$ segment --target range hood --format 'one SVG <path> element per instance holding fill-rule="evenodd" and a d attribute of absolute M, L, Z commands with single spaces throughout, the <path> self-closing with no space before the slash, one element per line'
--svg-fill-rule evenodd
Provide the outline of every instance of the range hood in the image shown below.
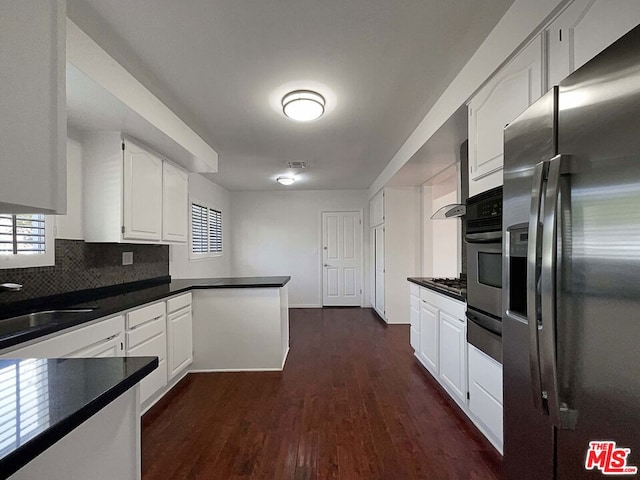
<path fill-rule="evenodd" d="M 466 204 L 459 204 L 450 204 L 442 207 L 435 212 L 429 219 L 444 219 L 455 218 L 463 216 L 466 214 Z"/>

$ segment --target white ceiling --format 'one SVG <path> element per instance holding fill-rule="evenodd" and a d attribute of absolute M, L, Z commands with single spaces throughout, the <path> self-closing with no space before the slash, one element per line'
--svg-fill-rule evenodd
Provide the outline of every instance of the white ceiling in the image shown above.
<path fill-rule="evenodd" d="M 229 190 L 258 190 L 283 189 L 273 179 L 288 172 L 286 161 L 308 161 L 308 168 L 300 174 L 300 181 L 288 189 L 361 189 L 368 188 L 514 0 L 135 0 L 68 0 L 68 16 L 132 73 L 219 152 L 219 172 L 208 177 Z M 314 123 L 295 123 L 282 115 L 279 102 L 284 93 L 298 88 L 315 89 L 327 98 L 326 114 Z"/>

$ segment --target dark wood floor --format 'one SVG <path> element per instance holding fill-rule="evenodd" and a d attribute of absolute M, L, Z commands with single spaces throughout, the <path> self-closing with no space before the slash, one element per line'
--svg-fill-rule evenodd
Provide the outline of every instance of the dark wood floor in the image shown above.
<path fill-rule="evenodd" d="M 417 363 L 409 346 L 409 326 L 383 326 L 371 309 L 291 309 L 291 348 L 284 373 L 246 373 L 190 374 L 171 397 L 148 412 L 143 420 L 143 479 L 338 479 L 499 479 L 501 470 L 500 457 Z"/>

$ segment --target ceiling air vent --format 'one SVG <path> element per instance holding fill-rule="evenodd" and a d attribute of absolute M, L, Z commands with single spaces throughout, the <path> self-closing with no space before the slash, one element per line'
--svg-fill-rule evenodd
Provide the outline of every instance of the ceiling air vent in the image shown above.
<path fill-rule="evenodd" d="M 287 162 L 288 166 L 288 168 L 293 169 L 305 169 L 307 166 L 307 162 L 303 161 L 295 161 L 293 162 Z"/>

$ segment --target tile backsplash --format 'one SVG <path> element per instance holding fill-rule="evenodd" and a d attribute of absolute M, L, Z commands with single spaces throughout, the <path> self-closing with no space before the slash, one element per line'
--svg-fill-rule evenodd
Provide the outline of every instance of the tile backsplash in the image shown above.
<path fill-rule="evenodd" d="M 23 284 L 23 289 L 19 292 L 0 292 L 0 304 L 82 290 L 108 286 L 165 276 L 169 276 L 169 247 L 157 245 L 86 243 L 81 240 L 56 239 L 55 244 L 55 266 L 12 269 L 0 269 L 0 283 L 9 282 Z M 133 252 L 133 265 L 122 266 L 122 252 Z"/>

